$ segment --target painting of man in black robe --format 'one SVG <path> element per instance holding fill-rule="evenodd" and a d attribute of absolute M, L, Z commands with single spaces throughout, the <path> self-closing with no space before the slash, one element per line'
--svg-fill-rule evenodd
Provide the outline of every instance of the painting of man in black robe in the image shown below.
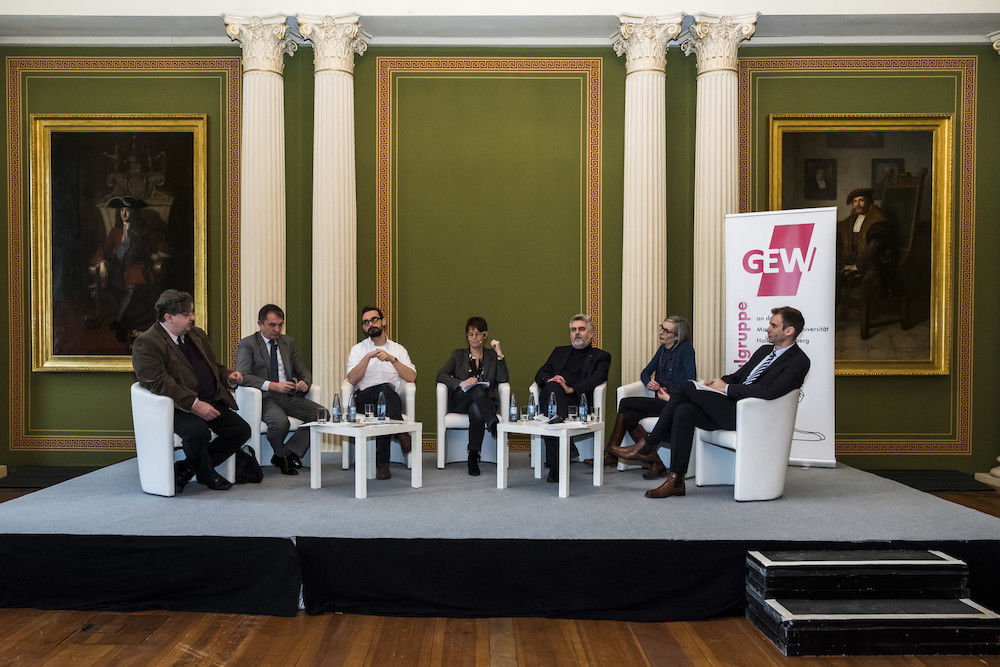
<path fill-rule="evenodd" d="M 153 305 L 158 294 L 167 286 L 191 293 L 194 289 L 194 210 L 193 135 L 187 132 L 52 132 L 52 204 L 53 353 L 57 355 L 128 355 L 133 337 L 153 324 Z"/>

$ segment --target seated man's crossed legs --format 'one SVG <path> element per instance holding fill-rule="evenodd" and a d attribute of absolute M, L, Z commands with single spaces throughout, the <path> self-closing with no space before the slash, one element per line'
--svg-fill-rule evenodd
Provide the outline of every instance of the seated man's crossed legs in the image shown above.
<path fill-rule="evenodd" d="M 547 416 L 550 396 L 554 396 L 556 401 L 556 411 L 558 416 L 565 420 L 568 416 L 571 400 L 579 400 L 575 394 L 570 395 L 566 393 L 562 386 L 556 382 L 548 382 L 541 389 L 539 395 L 539 412 Z M 544 454 L 545 465 L 549 470 L 547 477 L 548 482 L 558 482 L 558 437 L 548 436 L 543 436 Z M 571 443 L 571 458 L 575 447 Z"/>
<path fill-rule="evenodd" d="M 383 383 L 355 392 L 355 404 L 359 406 L 370 404 L 376 405 L 380 394 L 384 396 L 386 401 L 386 416 L 390 419 L 402 419 L 402 405 L 400 397 L 393 384 Z M 408 454 L 411 450 L 411 437 L 409 433 L 403 433 L 392 436 L 384 436 L 376 438 L 376 479 L 383 480 L 392 478 L 389 467 L 391 439 L 396 439 L 400 444 L 404 454 Z"/>

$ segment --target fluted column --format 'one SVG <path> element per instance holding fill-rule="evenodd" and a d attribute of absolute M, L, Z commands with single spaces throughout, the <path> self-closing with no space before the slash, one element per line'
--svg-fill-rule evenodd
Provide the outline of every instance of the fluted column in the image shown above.
<path fill-rule="evenodd" d="M 667 253 L 666 212 L 666 154 L 665 73 L 667 44 L 680 34 L 682 15 L 645 17 L 620 15 L 619 32 L 612 43 L 617 55 L 626 55 L 622 272 L 622 333 L 621 364 L 622 382 L 630 382 L 638 376 L 656 346 L 654 326 L 666 316 L 666 275 Z"/>
<path fill-rule="evenodd" d="M 313 148 L 312 291 L 312 328 L 314 381 L 323 387 L 325 405 L 338 393 L 346 373 L 347 355 L 356 338 L 357 307 L 356 286 L 356 209 L 353 84 L 354 54 L 363 54 L 367 46 L 356 15 L 340 17 L 299 15 L 298 20 L 301 34 L 313 43 L 315 76 Z"/>
<path fill-rule="evenodd" d="M 1000 54 L 1000 29 L 992 32 L 987 35 L 987 39 L 991 42 L 993 48 Z"/>
<path fill-rule="evenodd" d="M 256 330 L 258 309 L 267 302 L 286 306 L 284 122 L 283 109 L 283 54 L 294 52 L 296 45 L 286 38 L 286 17 L 282 15 L 245 17 L 226 14 L 224 18 L 228 35 L 241 44 L 243 56 L 241 150 L 240 251 L 240 319 L 241 335 Z"/>
<path fill-rule="evenodd" d="M 695 15 L 695 24 L 681 37 L 681 48 L 687 54 L 695 53 L 697 58 L 696 144 L 695 151 L 693 326 L 694 342 L 698 355 L 698 374 L 708 378 L 720 376 L 724 372 L 725 280 L 725 237 L 724 232 L 725 214 L 738 212 L 738 141 L 737 52 L 740 42 L 753 35 L 758 13 L 732 17 L 728 16 Z"/>

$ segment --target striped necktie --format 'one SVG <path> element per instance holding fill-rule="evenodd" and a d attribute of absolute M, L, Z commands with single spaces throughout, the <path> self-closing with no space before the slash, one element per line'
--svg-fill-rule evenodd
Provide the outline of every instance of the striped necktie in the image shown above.
<path fill-rule="evenodd" d="M 776 352 L 772 350 L 772 351 L 758 366 L 744 382 L 743 384 L 748 385 L 753 384 L 764 372 L 769 367 L 776 357 Z"/>

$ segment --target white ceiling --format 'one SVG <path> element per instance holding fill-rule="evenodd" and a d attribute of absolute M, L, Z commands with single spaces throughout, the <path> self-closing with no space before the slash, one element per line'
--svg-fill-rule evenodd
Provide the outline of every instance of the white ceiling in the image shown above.
<path fill-rule="evenodd" d="M 370 45 L 607 46 L 619 22 L 614 14 L 478 15 L 362 14 L 361 24 L 372 37 Z M 820 15 L 761 13 L 754 37 L 746 46 L 774 44 L 812 44 L 989 43 L 985 35 L 1000 28 L 1000 12 L 994 0 L 989 11 L 957 13 Z M 119 15 L 97 15 L 94 7 L 85 15 L 8 13 L 20 0 L 5 0 L 0 10 L 0 44 L 17 45 L 230 45 L 220 14 L 164 15 L 136 15 L 137 10 Z M 101 7 L 112 12 L 118 0 L 110 0 Z M 52 2 L 41 2 L 41 9 L 51 9 Z M 978 0 L 961 4 L 979 8 Z M 75 3 L 76 11 L 89 3 Z M 30 12 L 23 6 L 12 9 Z M 204 10 L 213 9 L 208 2 Z M 915 0 L 910 6 L 921 4 Z"/>

